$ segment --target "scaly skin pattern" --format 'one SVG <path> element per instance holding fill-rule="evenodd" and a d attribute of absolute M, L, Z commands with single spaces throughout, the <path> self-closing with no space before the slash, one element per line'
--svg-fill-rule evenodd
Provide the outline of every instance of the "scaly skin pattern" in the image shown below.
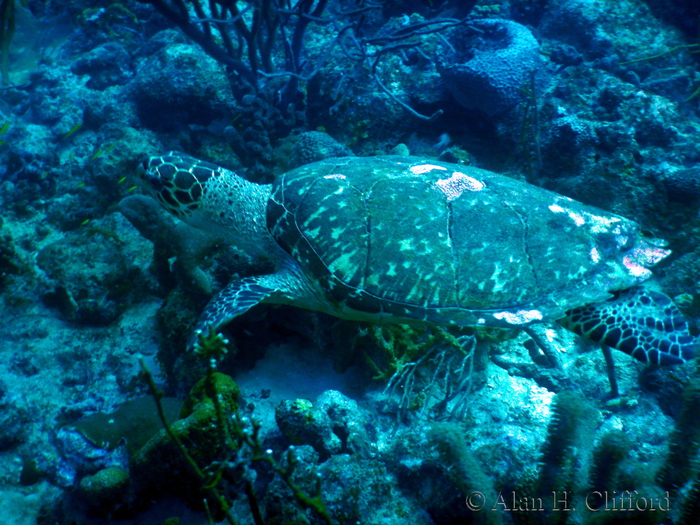
<path fill-rule="evenodd" d="M 140 173 L 151 193 L 174 215 L 199 228 L 215 231 L 240 247 L 269 257 L 276 262 L 277 273 L 232 282 L 210 305 L 202 320 L 218 327 L 261 302 L 292 304 L 348 319 L 397 322 L 423 322 L 464 325 L 515 326 L 565 318 L 567 312 L 578 312 L 568 318 L 568 328 L 620 349 L 643 361 L 666 363 L 688 360 L 694 344 L 685 324 L 672 324 L 674 331 L 650 331 L 645 326 L 648 310 L 635 321 L 635 308 L 617 308 L 612 316 L 621 333 L 591 327 L 592 319 L 599 323 L 612 311 L 606 302 L 613 292 L 627 289 L 651 277 L 648 267 L 668 255 L 662 244 L 643 237 L 636 223 L 520 181 L 480 169 L 419 158 L 394 156 L 328 159 L 297 168 L 279 177 L 271 187 L 252 184 L 226 169 L 181 154 L 171 153 L 144 161 Z M 651 300 L 663 317 L 672 301 Z M 638 307 L 647 301 L 640 291 Z"/>
<path fill-rule="evenodd" d="M 261 255 L 281 262 L 283 258 L 280 248 L 266 230 L 264 222 L 265 209 L 269 200 L 270 186 L 252 184 L 228 169 L 176 152 L 170 152 L 164 155 L 151 157 L 141 163 L 138 173 L 143 180 L 145 189 L 170 213 L 193 226 L 217 235 L 253 255 Z"/>
<path fill-rule="evenodd" d="M 161 156 L 151 157 L 142 163 L 139 173 L 148 183 L 146 187 L 151 195 L 169 212 L 184 221 L 200 208 L 201 201 L 206 183 L 213 177 L 221 177 L 224 169 L 216 165 L 203 161 L 194 159 L 185 155 L 172 152 Z"/>
<path fill-rule="evenodd" d="M 670 365 L 681 364 L 692 359 L 697 345 L 694 337 L 690 335 L 686 320 L 669 297 L 661 293 L 634 288 L 619 294 L 611 300 L 570 310 L 565 318 L 559 320 L 560 324 L 581 335 L 595 341 L 621 350 L 641 361 L 661 365 Z"/>

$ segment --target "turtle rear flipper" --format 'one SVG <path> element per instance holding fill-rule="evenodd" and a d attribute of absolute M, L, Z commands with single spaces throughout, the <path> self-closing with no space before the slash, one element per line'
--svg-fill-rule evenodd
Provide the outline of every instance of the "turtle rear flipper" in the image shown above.
<path fill-rule="evenodd" d="M 698 342 L 689 332 L 686 320 L 669 297 L 657 292 L 640 289 L 631 289 L 617 295 L 610 300 L 573 309 L 567 312 L 566 317 L 558 321 L 563 326 L 593 341 L 621 350 L 642 362 L 663 365 L 672 365 L 685 363 L 694 357 Z"/>

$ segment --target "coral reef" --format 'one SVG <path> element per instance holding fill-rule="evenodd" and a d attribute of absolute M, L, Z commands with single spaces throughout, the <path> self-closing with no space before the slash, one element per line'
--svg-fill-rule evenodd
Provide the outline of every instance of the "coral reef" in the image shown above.
<path fill-rule="evenodd" d="M 144 274 L 143 267 L 134 263 L 140 259 L 133 251 L 131 255 L 123 249 L 125 245 L 130 245 L 132 250 L 137 250 L 137 244 L 130 238 L 134 233 L 119 215 L 89 224 L 83 232 L 70 234 L 44 247 L 37 256 L 37 263 L 47 276 L 46 289 L 42 297 L 46 304 L 59 310 L 67 320 L 93 325 L 105 325 L 115 320 L 136 297 L 147 292 L 152 287 L 149 276 Z M 82 266 L 75 263 L 81 260 Z"/>
<path fill-rule="evenodd" d="M 319 131 L 309 131 L 299 135 L 291 148 L 287 168 L 291 169 L 316 161 L 332 157 L 342 157 L 352 155 L 352 151 L 344 145 L 335 140 L 327 134 Z"/>
<path fill-rule="evenodd" d="M 359 324 L 285 306 L 264 305 L 223 328 L 226 337 L 205 333 L 197 352 L 186 352 L 186 342 L 205 302 L 233 278 L 272 273 L 274 268 L 173 219 L 140 193 L 133 172 L 143 157 L 172 149 L 227 167 L 253 182 L 268 182 L 295 166 L 335 156 L 409 153 L 498 171 L 635 220 L 673 249 L 653 286 L 673 298 L 696 334 L 700 325 L 699 117 L 697 3 L 690 0 L 637 0 L 383 1 L 205 2 L 201 0 L 69 1 L 9 0 L 3 3 L 0 108 L 0 453 L 0 522 L 15 525 L 79 525 L 157 523 L 323 524 L 328 523 L 446 525 L 457 523 L 696 524 L 700 503 L 697 364 L 650 369 L 623 354 L 616 357 L 620 398 L 607 399 L 606 363 L 598 350 L 557 326 L 541 326 L 533 336 L 547 344 L 547 358 L 527 334 L 515 331 Z"/>

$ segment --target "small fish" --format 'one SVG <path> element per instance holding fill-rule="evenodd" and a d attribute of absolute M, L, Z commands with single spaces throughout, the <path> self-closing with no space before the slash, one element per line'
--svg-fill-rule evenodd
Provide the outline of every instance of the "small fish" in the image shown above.
<path fill-rule="evenodd" d="M 442 133 L 439 137 L 439 138 L 438 142 L 432 147 L 441 152 L 447 148 L 450 144 L 452 140 L 448 133 Z"/>
<path fill-rule="evenodd" d="M 80 223 L 80 226 L 83 226 L 89 223 L 90 221 L 89 217 L 88 219 L 86 219 Z"/>
<path fill-rule="evenodd" d="M 82 126 L 83 124 L 82 122 L 78 122 L 72 129 L 66 133 L 63 137 L 64 140 L 68 138 L 78 131 Z"/>
<path fill-rule="evenodd" d="M 116 142 L 111 144 L 106 148 L 104 149 L 100 148 L 96 151 L 90 159 L 91 161 L 96 159 L 100 156 L 104 154 L 109 154 L 116 144 Z"/>
<path fill-rule="evenodd" d="M 81 183 L 80 183 L 75 187 L 77 188 L 81 188 L 85 186 L 87 184 L 83 182 Z"/>
<path fill-rule="evenodd" d="M 123 183 L 126 179 L 128 177 L 124 176 L 118 180 L 117 183 L 118 184 L 119 184 Z"/>
<path fill-rule="evenodd" d="M 9 128 L 11 122 L 7 121 L 0 127 L 0 135 L 4 134 Z"/>
<path fill-rule="evenodd" d="M 137 187 L 138 186 L 134 186 L 130 187 L 127 191 L 128 192 L 130 192 L 136 189 Z"/>

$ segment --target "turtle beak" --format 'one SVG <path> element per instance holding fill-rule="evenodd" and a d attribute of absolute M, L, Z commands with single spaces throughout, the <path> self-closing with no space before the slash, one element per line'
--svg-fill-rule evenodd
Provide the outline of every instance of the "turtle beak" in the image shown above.
<path fill-rule="evenodd" d="M 158 193 L 163 189 L 163 182 L 159 175 L 158 171 L 151 168 L 150 163 L 151 158 L 146 158 L 140 162 L 136 170 L 137 175 L 143 183 L 143 185 L 147 191 Z"/>

